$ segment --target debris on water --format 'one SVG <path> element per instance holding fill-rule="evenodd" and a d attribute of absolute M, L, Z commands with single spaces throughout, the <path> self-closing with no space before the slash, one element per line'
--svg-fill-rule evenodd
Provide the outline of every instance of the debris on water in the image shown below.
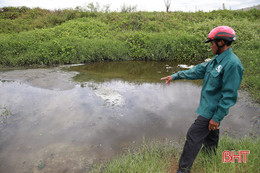
<path fill-rule="evenodd" d="M 38 166 L 38 170 L 40 170 L 44 169 L 46 165 L 44 164 L 39 164 Z"/>
<path fill-rule="evenodd" d="M 11 111 L 6 108 L 6 106 L 2 106 L 4 107 L 0 106 L 0 124 L 6 124 L 6 122 L 8 117 L 11 116 Z"/>
<path fill-rule="evenodd" d="M 167 64 L 165 68 L 168 70 L 169 69 L 170 69 L 174 68 L 168 65 Z"/>
<path fill-rule="evenodd" d="M 106 104 L 113 106 L 121 106 L 125 104 L 125 101 L 122 95 L 116 91 L 109 87 L 101 86 L 102 87 L 95 86 L 94 89 L 96 95 L 101 98 L 106 102 Z"/>
<path fill-rule="evenodd" d="M 185 64 L 179 64 L 178 67 L 182 68 L 189 69 L 193 67 L 195 66 L 193 65 L 191 65 L 189 66 Z M 209 58 L 204 60 L 206 62 L 208 62 L 212 59 Z M 166 69 L 169 69 L 171 67 L 168 65 L 166 65 Z"/>
<path fill-rule="evenodd" d="M 194 67 L 194 65 L 190 65 L 190 66 L 183 64 L 179 64 L 178 67 L 189 69 L 193 67 Z"/>

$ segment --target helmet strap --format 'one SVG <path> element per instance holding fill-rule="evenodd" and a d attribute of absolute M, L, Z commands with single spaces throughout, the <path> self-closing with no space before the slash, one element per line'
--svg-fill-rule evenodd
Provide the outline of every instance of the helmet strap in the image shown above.
<path fill-rule="evenodd" d="M 225 40 L 224 42 L 225 43 L 221 46 L 218 45 L 218 42 L 221 40 L 214 40 L 214 41 L 218 48 L 217 52 L 216 53 L 218 56 L 220 54 L 220 50 L 227 44 Z"/>

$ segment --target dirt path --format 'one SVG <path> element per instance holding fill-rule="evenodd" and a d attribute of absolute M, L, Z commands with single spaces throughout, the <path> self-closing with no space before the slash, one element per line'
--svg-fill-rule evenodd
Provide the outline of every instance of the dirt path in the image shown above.
<path fill-rule="evenodd" d="M 171 165 L 168 169 L 167 173 L 176 173 L 178 168 L 178 160 L 175 158 L 173 158 L 171 162 Z"/>

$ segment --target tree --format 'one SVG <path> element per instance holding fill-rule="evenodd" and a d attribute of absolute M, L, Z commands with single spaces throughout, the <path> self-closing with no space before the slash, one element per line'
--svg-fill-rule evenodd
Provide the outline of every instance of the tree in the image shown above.
<path fill-rule="evenodd" d="M 96 7 L 93 2 L 91 4 L 90 2 L 87 6 L 88 9 L 92 12 L 96 12 L 100 11 L 100 6 L 98 2 L 96 2 Z"/>
<path fill-rule="evenodd" d="M 166 12 L 168 13 L 171 3 L 171 0 L 164 0 L 166 8 Z"/>
<path fill-rule="evenodd" d="M 121 8 L 121 12 L 123 13 L 127 13 L 136 12 L 137 10 L 137 5 L 133 6 L 129 5 L 131 6 L 126 6 L 124 3 L 123 6 Z"/>
<path fill-rule="evenodd" d="M 223 2 L 223 10 L 226 10 L 225 5 Z"/>

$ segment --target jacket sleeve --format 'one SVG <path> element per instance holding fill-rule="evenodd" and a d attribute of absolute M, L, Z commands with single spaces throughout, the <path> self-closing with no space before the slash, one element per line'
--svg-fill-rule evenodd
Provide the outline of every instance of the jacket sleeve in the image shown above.
<path fill-rule="evenodd" d="M 192 80 L 199 79 L 203 79 L 206 71 L 206 66 L 207 66 L 209 62 L 204 62 L 200 64 L 199 64 L 188 70 L 180 71 L 176 73 L 171 75 L 171 76 L 173 80 L 183 79 Z"/>
<path fill-rule="evenodd" d="M 243 67 L 237 64 L 231 64 L 233 65 L 229 65 L 229 66 L 225 72 L 223 73 L 222 84 L 221 94 L 221 98 L 217 106 L 215 113 L 212 118 L 214 121 L 219 123 L 228 113 L 229 112 L 229 108 L 235 104 L 237 100 L 237 97 L 238 89 L 242 80 L 243 72 Z"/>

